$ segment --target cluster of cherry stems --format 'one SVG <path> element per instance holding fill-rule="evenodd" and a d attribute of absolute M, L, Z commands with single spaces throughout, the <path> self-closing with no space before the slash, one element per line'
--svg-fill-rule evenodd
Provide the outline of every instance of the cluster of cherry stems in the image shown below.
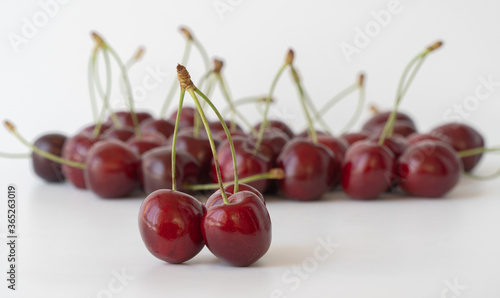
<path fill-rule="evenodd" d="M 416 197 L 442 197 L 456 185 L 462 173 L 469 173 L 479 161 L 485 149 L 483 137 L 473 128 L 465 124 L 451 123 L 439 126 L 427 133 L 418 133 L 414 121 L 407 115 L 398 111 L 399 105 L 426 56 L 442 46 L 441 41 L 433 44 L 411 60 L 403 73 L 397 92 L 394 110 L 386 112 L 378 112 L 364 124 L 361 132 L 348 132 L 334 138 L 322 117 L 324 113 L 343 97 L 357 90 L 359 94 L 358 108 L 346 129 L 357 121 L 364 99 L 364 76 L 360 75 L 354 84 L 340 93 L 320 109 L 316 109 L 302 85 L 294 62 L 294 53 L 290 49 L 266 96 L 233 101 L 221 72 L 224 63 L 216 59 L 210 69 L 205 50 L 188 29 L 180 28 L 187 40 L 182 64 L 187 63 L 191 46 L 196 46 L 206 63 L 207 72 L 200 81 L 200 86 L 209 81 L 204 93 L 194 84 L 188 72 L 181 63 L 177 67 L 178 83 L 172 85 L 158 120 L 148 112 L 134 112 L 132 93 L 127 73 L 143 54 L 142 47 L 126 64 L 100 35 L 92 33 L 95 43 L 89 62 L 89 87 L 95 122 L 70 138 L 60 134 L 45 134 L 31 144 L 19 134 L 12 123 L 5 121 L 7 128 L 21 141 L 32 149 L 32 162 L 35 173 L 47 182 L 60 182 L 66 179 L 79 189 L 89 189 L 102 198 L 119 198 L 131 195 L 141 188 L 148 194 L 139 211 L 139 229 L 145 245 L 154 256 L 170 263 L 182 263 L 192 258 L 206 245 L 215 256 L 235 266 L 250 266 L 266 253 L 271 243 L 271 220 L 262 194 L 281 194 L 287 198 L 300 201 L 318 200 L 327 192 L 340 188 L 352 199 L 373 200 L 385 192 L 401 191 Z M 309 128 L 296 135 L 284 121 L 266 119 L 275 87 L 282 73 L 290 69 Z M 121 77 L 120 83 L 128 100 L 129 111 L 113 111 L 109 105 L 111 86 L 111 57 L 119 64 Z M 263 121 L 253 127 L 236 106 L 246 103 L 264 104 Z M 212 91 L 215 83 L 219 83 L 231 114 L 230 122 L 224 119 L 207 95 Z M 167 119 L 164 115 L 178 86 L 180 86 L 179 108 Z M 106 66 L 106 85 L 102 84 L 98 67 L 98 56 L 103 55 Z M 204 204 L 193 196 L 197 192 L 205 192 L 211 189 L 217 189 Z M 210 122 L 205 114 L 207 104 L 219 120 Z M 183 106 L 186 92 L 193 98 L 194 106 Z M 102 109 L 97 111 L 96 92 L 102 100 Z M 237 118 L 249 129 L 248 133 L 236 122 Z M 314 129 L 317 121 L 322 127 L 322 131 Z"/>

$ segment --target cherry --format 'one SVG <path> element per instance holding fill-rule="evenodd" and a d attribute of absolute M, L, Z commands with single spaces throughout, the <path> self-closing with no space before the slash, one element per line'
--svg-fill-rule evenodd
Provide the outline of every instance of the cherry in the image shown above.
<path fill-rule="evenodd" d="M 348 144 L 350 146 L 359 141 L 366 140 L 371 135 L 364 131 L 360 131 L 362 132 L 356 132 L 346 133 L 341 136 L 341 138 L 345 140 Z"/>
<path fill-rule="evenodd" d="M 397 160 L 405 151 L 408 147 L 408 141 L 402 136 L 395 133 L 390 137 L 385 138 L 382 144 L 383 145 L 387 147 L 394 155 L 395 160 Z M 377 136 L 376 135 L 368 138 L 368 140 L 370 140 L 374 142 L 380 142 L 381 135 Z"/>
<path fill-rule="evenodd" d="M 66 141 L 63 147 L 62 155 L 61 155 L 64 159 L 80 163 L 84 163 L 89 151 L 94 144 L 100 140 L 89 135 L 83 134 L 77 134 Z M 85 189 L 87 188 L 84 177 L 84 170 L 63 164 L 62 166 L 62 170 L 66 179 L 76 187 L 81 189 Z"/>
<path fill-rule="evenodd" d="M 289 136 L 280 129 L 273 127 L 271 127 L 264 130 L 263 136 L 261 141 L 261 145 L 259 151 L 271 161 L 271 165 L 274 167 L 276 163 L 276 159 L 281 152 L 286 143 L 289 141 Z M 254 136 L 250 137 L 250 142 L 257 143 L 257 137 Z"/>
<path fill-rule="evenodd" d="M 153 118 L 145 120 L 140 124 L 140 129 L 141 133 L 145 134 L 148 133 L 159 133 L 163 135 L 166 139 L 169 139 L 172 135 L 174 131 L 175 125 L 172 121 L 168 120 L 160 119 L 151 119 Z"/>
<path fill-rule="evenodd" d="M 204 204 L 207 209 L 210 209 L 211 207 L 224 204 L 223 198 L 220 189 L 218 189 L 210 196 Z M 253 193 L 258 196 L 264 205 L 266 205 L 264 197 L 258 190 L 253 187 L 249 185 L 244 183 L 240 183 L 239 186 L 239 191 L 248 191 Z M 234 194 L 234 184 L 231 184 L 224 187 L 224 192 L 225 190 L 226 194 L 230 196 L 230 195 Z"/>
<path fill-rule="evenodd" d="M 129 127 L 134 128 L 134 125 L 132 113 L 129 111 L 118 111 L 120 112 L 115 112 L 115 114 L 121 125 L 125 127 Z M 137 119 L 139 125 L 143 122 L 149 119 L 152 119 L 153 117 L 150 113 L 146 112 L 135 112 Z M 109 116 L 106 122 L 109 126 L 113 124 L 112 120 Z"/>
<path fill-rule="evenodd" d="M 337 186 L 340 182 L 341 176 L 341 170 L 343 161 L 347 150 L 349 145 L 345 140 L 341 138 L 337 138 L 329 135 L 318 135 L 317 139 L 319 144 L 326 146 L 333 153 L 334 161 L 334 168 L 336 169 L 334 172 L 335 176 L 334 181 L 332 185 L 333 188 Z"/>
<path fill-rule="evenodd" d="M 140 159 L 138 155 L 130 149 L 122 142 L 115 140 L 104 140 L 96 143 L 89 151 L 85 161 L 86 168 L 84 171 L 85 182 L 89 189 L 102 198 L 117 198 L 127 196 L 137 189 L 138 185 L 138 167 L 140 163 Z"/>
<path fill-rule="evenodd" d="M 265 206 L 259 197 L 255 193 L 248 191 L 240 191 L 228 197 L 229 203 L 220 205 L 213 205 L 203 216 L 201 228 L 203 238 L 208 248 L 215 256 L 232 265 L 241 267 L 249 266 L 261 258 L 268 250 L 270 246 L 272 237 L 270 216 Z"/>
<path fill-rule="evenodd" d="M 195 108 L 188 106 L 186 106 L 182 108 L 180 115 L 180 120 L 179 124 L 181 128 L 184 127 L 193 127 L 194 125 L 194 120 L 196 112 Z M 175 120 L 177 116 L 177 111 L 176 111 L 171 114 L 170 119 L 171 121 L 175 121 Z"/>
<path fill-rule="evenodd" d="M 277 120 L 267 120 L 265 129 L 266 128 L 276 128 L 280 130 L 285 133 L 288 137 L 290 139 L 292 139 L 295 135 L 292 129 L 285 123 L 281 121 Z M 260 128 L 262 124 L 262 122 L 254 126 L 256 130 L 260 130 Z"/>
<path fill-rule="evenodd" d="M 416 132 L 416 128 L 415 124 L 412 119 L 408 115 L 401 112 L 397 112 L 395 117 L 394 132 L 402 135 L 406 136 L 412 133 Z M 390 116 L 391 111 L 376 113 L 372 118 L 371 118 L 363 125 L 362 130 L 371 133 L 381 133 L 384 127 Z"/>
<path fill-rule="evenodd" d="M 94 136 L 94 134 L 97 124 L 92 124 L 85 127 L 77 133 L 82 134 L 86 134 L 90 136 Z M 102 136 L 102 134 L 112 127 L 110 124 L 102 123 L 97 136 L 94 137 L 98 137 Z"/>
<path fill-rule="evenodd" d="M 124 142 L 126 142 L 135 135 L 135 132 L 133 128 L 129 127 L 125 127 L 119 128 L 114 127 L 105 131 L 102 136 L 102 139 L 109 140 L 118 140 Z"/>
<path fill-rule="evenodd" d="M 171 147 L 158 147 L 145 153 L 142 158 L 142 166 L 143 184 L 145 192 L 148 194 L 160 189 L 172 189 L 172 151 Z M 179 186 L 182 191 L 184 184 L 195 184 L 198 180 L 200 173 L 200 166 L 197 160 L 192 155 L 187 152 L 179 149 L 175 154 L 176 164 L 175 164 L 177 180 Z"/>
<path fill-rule="evenodd" d="M 34 152 L 31 153 L 33 169 L 36 175 L 48 182 L 61 182 L 65 180 L 65 178 L 62 172 L 61 164 L 53 161 L 42 156 Z M 54 133 L 49 134 L 45 134 L 35 140 L 34 146 L 44 151 L 52 154 L 60 157 L 62 153 L 62 149 L 67 138 L 65 135 Z"/>
<path fill-rule="evenodd" d="M 332 188 L 336 176 L 336 172 L 340 170 L 334 159 L 332 151 L 325 146 L 320 144 L 315 144 L 306 139 L 294 138 L 287 143 L 278 157 L 277 162 L 278 167 L 283 169 L 285 173 L 285 178 L 278 181 L 279 189 L 286 197 L 297 200 L 303 201 L 307 201 L 319 199 L 322 195 Z"/>
<path fill-rule="evenodd" d="M 143 133 L 139 139 L 137 136 L 132 136 L 126 143 L 129 148 L 134 152 L 140 156 L 142 156 L 146 152 L 150 150 L 161 146 L 165 146 L 167 143 L 167 141 L 163 135 L 158 133 Z"/>
<path fill-rule="evenodd" d="M 302 138 L 306 138 L 309 137 L 310 133 L 309 133 L 308 129 L 307 129 L 296 135 L 296 137 Z M 330 136 L 332 135 L 326 132 L 322 131 L 320 131 L 316 130 L 316 134 L 318 137 L 321 136 Z"/>
<path fill-rule="evenodd" d="M 174 264 L 182 263 L 191 259 L 201 251 L 204 245 L 201 229 L 202 218 L 206 208 L 197 200 L 193 197 L 181 192 L 172 190 L 162 189 L 149 194 L 143 202 L 140 208 L 139 215 L 139 230 L 143 241 L 149 252 L 159 259 Z"/>
<path fill-rule="evenodd" d="M 268 158 L 260 153 L 254 153 L 255 146 L 246 138 L 235 136 L 237 137 L 232 138 L 235 150 L 237 163 L 238 174 L 239 178 L 245 178 L 260 173 L 268 172 L 272 167 L 271 162 Z M 220 165 L 222 181 L 225 182 L 234 180 L 234 170 L 232 157 L 229 142 L 226 140 L 219 145 L 218 152 L 218 158 Z M 269 183 L 269 180 L 265 179 L 247 183 L 262 192 L 266 189 Z M 216 182 L 217 181 L 215 164 L 212 161 L 211 165 L 212 181 Z"/>
<path fill-rule="evenodd" d="M 220 131 L 213 134 L 214 139 L 218 141 L 220 143 L 226 140 L 227 140 L 227 136 L 225 132 L 226 131 Z M 240 137 L 245 137 L 248 135 L 243 131 L 236 130 L 234 131 L 230 131 L 230 132 L 231 137 L 242 136 Z"/>
<path fill-rule="evenodd" d="M 444 135 L 439 135 L 435 133 L 434 134 L 430 133 L 426 134 L 422 133 L 414 133 L 406 137 L 409 146 L 426 140 L 437 141 L 438 141 L 444 142 L 450 144 L 449 138 Z"/>
<path fill-rule="evenodd" d="M 225 133 L 222 125 L 221 122 L 217 121 L 214 121 L 209 123 L 209 126 L 214 135 L 223 131 L 225 135 Z M 235 131 L 242 132 L 243 132 L 243 130 L 236 122 L 235 125 L 234 129 L 231 129 L 231 132 L 237 132 Z M 227 127 L 231 127 L 231 122 L 229 121 L 225 121 L 225 123 Z"/>
<path fill-rule="evenodd" d="M 352 198 L 366 200 L 375 198 L 387 190 L 393 180 L 393 176 L 395 165 L 395 160 L 394 155 L 387 147 L 368 140 L 355 142 L 347 151 L 344 160 L 341 176 L 341 184 L 345 193 Z"/>
<path fill-rule="evenodd" d="M 441 197 L 451 190 L 458 183 L 462 170 L 462 166 L 458 156 L 452 147 L 440 141 L 425 140 L 410 146 L 400 158 L 398 165 L 398 176 L 399 184 L 404 191 L 412 196 L 425 197 Z"/>
<path fill-rule="evenodd" d="M 449 142 L 448 144 L 452 146 L 457 152 L 477 148 L 484 147 L 485 145 L 484 139 L 480 133 L 472 127 L 468 125 L 461 123 L 449 123 L 437 127 L 432 130 L 431 134 L 443 135 L 448 138 L 443 140 Z M 465 172 L 470 172 L 478 163 L 482 157 L 482 154 L 475 155 L 461 158 L 463 164 L 463 168 Z"/>

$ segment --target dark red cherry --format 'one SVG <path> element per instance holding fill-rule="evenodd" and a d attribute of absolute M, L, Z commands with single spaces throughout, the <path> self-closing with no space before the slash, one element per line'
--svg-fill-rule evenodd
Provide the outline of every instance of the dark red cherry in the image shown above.
<path fill-rule="evenodd" d="M 115 112 L 115 114 L 121 125 L 125 127 L 129 127 L 133 128 L 134 124 L 132 116 L 130 112 L 128 111 L 118 111 L 120 112 Z M 145 120 L 153 118 L 153 117 L 150 113 L 146 112 L 137 112 L 135 113 L 137 118 L 138 124 L 141 124 Z M 106 123 L 110 125 L 114 124 L 113 123 L 111 116 L 107 119 Z"/>
<path fill-rule="evenodd" d="M 224 204 L 220 189 L 217 189 L 207 200 L 204 205 L 208 209 L 214 206 L 220 205 Z M 251 186 L 247 184 L 241 183 L 239 183 L 238 187 L 238 191 L 249 191 L 253 193 L 259 197 L 265 206 L 265 201 L 264 197 L 258 190 Z M 225 185 L 224 190 L 228 197 L 234 194 L 234 184 L 230 184 L 226 186 Z"/>
<path fill-rule="evenodd" d="M 194 118 L 196 113 L 197 113 L 196 109 L 190 106 L 184 106 L 181 111 L 180 121 L 179 123 L 180 127 L 190 127 L 194 126 Z M 175 123 L 177 115 L 177 111 L 174 111 L 171 115 L 169 119 Z"/>
<path fill-rule="evenodd" d="M 213 133 L 213 139 L 220 143 L 226 140 L 227 140 L 227 136 L 225 132 L 226 131 L 219 131 L 215 133 Z M 232 137 L 240 136 L 242 137 L 246 137 L 247 135 L 244 131 L 236 130 L 234 131 L 230 131 L 231 138 Z"/>
<path fill-rule="evenodd" d="M 252 192 L 246 191 L 242 191 L 232 195 L 228 198 L 230 203 L 226 204 L 212 206 L 203 216 L 201 228 L 204 241 L 211 252 L 220 259 L 232 265 L 242 267 L 251 265 L 260 259 L 268 250 L 270 246 L 272 237 L 272 228 L 270 216 L 265 206 L 257 195 Z"/>
<path fill-rule="evenodd" d="M 444 136 L 445 135 L 438 136 L 437 134 L 433 134 L 429 133 L 428 134 L 420 133 L 414 133 L 406 137 L 409 146 L 418 143 L 422 141 L 426 141 L 427 140 L 444 142 L 449 144 L 449 142 L 448 137 Z"/>
<path fill-rule="evenodd" d="M 93 137 L 87 134 L 77 134 L 66 141 L 63 147 L 62 158 L 76 162 L 81 163 L 85 163 L 86 158 L 88 153 L 90 149 L 99 139 Z M 66 179 L 76 187 L 82 189 L 87 189 L 85 182 L 83 169 L 76 168 L 66 165 L 62 165 L 62 170 Z"/>
<path fill-rule="evenodd" d="M 85 164 L 86 168 L 84 171 L 85 182 L 89 189 L 102 198 L 115 198 L 124 197 L 129 195 L 136 190 L 139 184 L 138 177 L 138 167 L 140 163 L 140 157 L 122 142 L 115 140 L 105 140 L 97 143 L 91 148 L 87 155 Z"/>
<path fill-rule="evenodd" d="M 202 218 L 205 211 L 204 206 L 192 196 L 181 192 L 168 189 L 162 189 L 154 192 L 147 196 L 140 207 L 139 218 L 139 230 L 143 241 L 147 249 L 157 258 L 166 262 L 174 264 L 182 263 L 189 260 L 199 253 L 204 246 L 204 243 L 201 231 Z"/>
<path fill-rule="evenodd" d="M 112 127 L 103 133 L 101 138 L 105 140 L 118 140 L 124 142 L 126 142 L 135 135 L 135 133 L 134 129 L 130 127 L 126 127 L 118 128 Z"/>
<path fill-rule="evenodd" d="M 356 132 L 346 133 L 341 136 L 341 138 L 345 140 L 348 144 L 348 146 L 350 146 L 355 143 L 359 141 L 366 140 L 371 135 L 366 132 L 362 131 L 360 132 Z"/>
<path fill-rule="evenodd" d="M 318 143 L 323 145 L 332 151 L 335 164 L 335 170 L 336 168 L 334 181 L 332 187 L 336 187 L 340 183 L 341 175 L 341 169 L 344 158 L 349 145 L 345 140 L 341 138 L 337 138 L 329 135 L 317 135 Z"/>
<path fill-rule="evenodd" d="M 430 134 L 434 134 L 438 136 L 442 135 L 446 136 L 449 143 L 457 152 L 470 149 L 476 148 L 480 148 L 485 146 L 484 140 L 481 134 L 476 130 L 470 126 L 462 123 L 449 123 L 437 127 L 432 130 Z M 463 167 L 464 171 L 469 172 L 476 166 L 482 157 L 482 153 L 477 155 L 471 156 L 461 158 L 463 163 Z"/>
<path fill-rule="evenodd" d="M 273 128 L 268 128 L 264 130 L 264 131 L 259 150 L 261 154 L 262 154 L 269 158 L 273 167 L 275 166 L 277 157 L 281 152 L 285 145 L 289 141 L 289 137 L 280 129 L 271 127 Z M 250 140 L 253 144 L 257 144 L 257 137 L 251 135 Z"/>
<path fill-rule="evenodd" d="M 310 134 L 308 129 L 307 129 L 303 131 L 295 136 L 295 137 L 302 138 L 309 138 L 309 134 Z M 317 136 L 330 136 L 330 134 L 322 131 L 316 131 Z"/>
<path fill-rule="evenodd" d="M 403 153 L 408 147 L 408 143 L 405 137 L 402 136 L 397 134 L 393 134 L 390 138 L 385 138 L 383 145 L 385 145 L 394 155 L 395 160 L 397 160 Z M 369 136 L 368 140 L 378 143 L 380 138 L 380 136 L 375 135 L 370 137 Z"/>
<path fill-rule="evenodd" d="M 38 176 L 44 180 L 48 182 L 61 182 L 65 180 L 60 163 L 52 161 L 33 152 L 31 155 L 31 160 L 34 172 Z M 63 147 L 66 141 L 67 137 L 64 135 L 56 133 L 52 133 L 43 135 L 36 139 L 33 145 L 43 151 L 50 153 L 57 156 L 61 156 Z"/>
<path fill-rule="evenodd" d="M 240 179 L 262 173 L 268 172 L 271 168 L 271 161 L 263 155 L 259 153 L 254 154 L 254 144 L 249 141 L 248 138 L 238 137 L 232 138 L 236 153 L 237 166 L 238 170 L 238 175 Z M 226 140 L 219 145 L 218 150 L 218 159 L 220 166 L 222 178 L 223 182 L 230 182 L 234 180 L 234 170 L 232 157 L 229 142 Z M 268 178 L 247 183 L 261 192 L 265 190 L 269 183 Z M 217 182 L 217 177 L 214 163 L 212 159 L 211 166 L 211 176 L 213 182 Z"/>
<path fill-rule="evenodd" d="M 267 123 L 267 127 L 272 127 L 277 128 L 283 131 L 289 138 L 290 139 L 292 139 L 295 135 L 292 129 L 285 123 L 281 121 L 277 120 L 268 120 Z M 260 123 L 256 125 L 255 128 L 257 131 L 259 130 L 262 123 Z"/>
<path fill-rule="evenodd" d="M 277 166 L 283 169 L 285 173 L 285 178 L 278 181 L 280 191 L 288 198 L 303 201 L 307 201 L 319 199 L 325 193 L 332 188 L 336 174 L 340 169 L 338 168 L 331 150 L 321 144 L 315 144 L 306 139 L 294 138 L 287 143 L 278 157 L 277 162 Z"/>
<path fill-rule="evenodd" d="M 91 136 L 93 136 L 96 125 L 97 124 L 92 124 L 83 128 L 79 133 L 83 134 L 87 134 Z M 111 125 L 106 123 L 102 123 L 101 126 L 98 136 L 102 136 L 103 133 L 112 127 Z"/>
<path fill-rule="evenodd" d="M 191 126 L 180 130 L 177 136 L 177 141 L 176 150 L 181 151 L 185 151 L 192 155 L 198 162 L 200 167 L 200 183 L 205 183 L 210 181 L 210 166 L 212 159 L 212 153 L 208 137 L 204 130 L 200 130 L 197 137 L 194 136 L 194 130 Z M 168 143 L 171 144 L 172 140 L 171 138 Z"/>
<path fill-rule="evenodd" d="M 221 131 L 224 132 L 223 126 L 219 120 L 215 120 L 217 121 L 213 121 L 209 122 L 209 126 L 212 133 L 213 134 L 215 134 L 221 132 Z M 224 121 L 228 129 L 233 132 L 238 131 L 239 131 L 243 132 L 242 128 L 236 123 L 235 127 L 233 130 L 231 127 L 231 121 Z"/>
<path fill-rule="evenodd" d="M 394 154 L 386 146 L 379 146 L 376 142 L 365 140 L 354 143 L 347 151 L 342 169 L 341 180 L 341 184 L 345 193 L 352 198 L 365 200 L 377 198 L 381 194 L 388 189 L 394 178 L 395 161 Z"/>
<path fill-rule="evenodd" d="M 140 126 L 141 133 L 145 134 L 148 133 L 159 133 L 163 135 L 166 139 L 170 138 L 174 131 L 175 126 L 174 122 L 173 122 L 169 120 L 159 119 L 155 119 L 151 118 L 143 121 Z"/>
<path fill-rule="evenodd" d="M 127 146 L 133 151 L 140 156 L 142 156 L 146 152 L 150 150 L 158 147 L 167 145 L 167 141 L 163 135 L 158 133 L 143 133 L 140 138 L 134 135 L 126 142 Z"/>
<path fill-rule="evenodd" d="M 453 148 L 443 142 L 427 140 L 428 141 L 422 141 L 410 146 L 406 152 L 400 157 L 398 165 L 398 178 L 400 187 L 407 193 L 413 196 L 424 197 L 441 197 L 451 190 L 458 183 L 462 170 L 462 165 L 456 153 Z"/>
<path fill-rule="evenodd" d="M 158 147 L 145 153 L 142 158 L 142 166 L 143 184 L 145 192 L 149 194 L 159 189 L 172 189 L 172 165 L 171 161 L 172 153 L 171 147 Z M 185 151 L 181 150 L 176 150 L 176 181 L 178 190 L 182 190 L 185 183 L 192 184 L 196 184 L 198 181 L 200 166 L 197 160 L 192 155 Z"/>
<path fill-rule="evenodd" d="M 362 130 L 371 133 L 379 133 L 384 127 L 389 117 L 392 112 L 390 110 L 385 112 L 378 113 L 373 116 L 363 125 Z M 401 112 L 397 112 L 395 120 L 395 126 L 399 126 L 399 125 L 408 127 L 413 128 L 413 132 L 417 131 L 414 121 L 407 115 Z M 407 134 L 402 134 L 405 136 Z"/>

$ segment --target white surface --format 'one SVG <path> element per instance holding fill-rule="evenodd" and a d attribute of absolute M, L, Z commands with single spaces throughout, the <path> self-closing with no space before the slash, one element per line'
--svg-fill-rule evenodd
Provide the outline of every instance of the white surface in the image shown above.
<path fill-rule="evenodd" d="M 157 112 L 174 75 L 173 68 L 182 55 L 183 41 L 177 31 L 178 25 L 187 24 L 205 45 L 210 54 L 224 58 L 227 65 L 225 72 L 235 97 L 264 94 L 288 47 L 293 47 L 306 88 L 319 105 L 350 83 L 359 71 L 366 71 L 368 100 L 384 107 L 391 107 L 398 78 L 405 64 L 422 48 L 438 39 L 445 40 L 445 47 L 427 60 L 402 106 L 403 110 L 410 111 L 423 131 L 446 120 L 446 112 L 475 94 L 482 77 L 500 81 L 500 43 L 497 38 L 500 21 L 497 15 L 500 5 L 494 1 L 401 1 L 401 12 L 392 16 L 391 21 L 349 64 L 340 50 L 341 42 L 353 42 L 356 27 L 363 28 L 374 19 L 370 12 L 385 9 L 390 1 L 317 1 L 314 5 L 303 1 L 181 1 L 162 4 L 157 1 L 73 1 L 61 6 L 57 14 L 16 52 L 9 42 L 8 33 L 20 34 L 24 17 L 31 18 L 42 9 L 37 1 L 5 1 L 0 4 L 0 119 L 10 118 L 29 140 L 46 131 L 57 130 L 71 134 L 91 119 L 86 82 L 87 61 L 91 46 L 89 30 L 99 30 L 124 58 L 131 54 L 139 44 L 147 48 L 145 59 L 134 68 L 131 75 L 134 87 L 140 87 L 149 70 L 159 68 L 169 74 L 161 77 L 157 87 L 136 103 L 138 107 Z M 301 203 L 272 199 L 268 205 L 273 223 L 273 242 L 270 250 L 256 265 L 249 268 L 233 268 L 220 263 L 206 250 L 185 265 L 175 266 L 165 264 L 151 256 L 142 244 L 137 229 L 137 214 L 141 199 L 102 200 L 87 192 L 78 191 L 67 185 L 46 185 L 33 176 L 26 161 L 1 159 L 0 188 L 12 183 L 17 184 L 19 199 L 19 272 L 17 297 L 106 297 L 105 291 L 117 272 L 123 270 L 134 278 L 111 297 L 175 297 L 188 296 L 239 297 L 270 297 L 275 289 L 289 297 L 497 297 L 500 292 L 500 259 L 498 181 L 478 182 L 465 179 L 443 200 L 424 200 L 390 196 L 374 202 L 349 201 L 342 193 L 334 193 L 315 203 Z M 468 99 L 470 106 L 462 118 L 481 130 L 490 145 L 500 144 L 498 130 L 500 105 L 497 85 L 485 100 Z M 289 121 L 298 131 L 304 124 L 294 89 L 286 75 L 276 90 L 277 103 L 273 109 L 273 117 Z M 319 239 L 330 240 L 339 245 L 296 285 L 293 270 L 315 255 Z M 343 126 L 354 107 L 354 99 L 344 102 L 326 117 L 335 132 Z M 4 130 L 0 130 L 0 151 L 21 152 L 26 150 Z M 202 74 L 201 62 L 194 50 L 189 69 L 195 78 Z M 485 173 L 494 171 L 500 163 L 493 155 L 478 170 Z M 220 18 L 212 5 L 229 2 L 235 7 Z M 6 247 L 2 239 L 0 250 L 1 273 L 5 271 Z M 446 290 L 455 280 L 466 288 L 457 294 Z M 5 290 L 5 277 L 0 278 L 0 297 L 14 296 Z M 0 208 L 1 233 L 5 233 L 5 203 Z M 258 112 L 247 108 L 248 117 L 258 122 Z M 114 107 L 119 107 L 120 94 L 113 94 Z M 218 92 L 213 99 L 222 107 L 223 101 Z"/>

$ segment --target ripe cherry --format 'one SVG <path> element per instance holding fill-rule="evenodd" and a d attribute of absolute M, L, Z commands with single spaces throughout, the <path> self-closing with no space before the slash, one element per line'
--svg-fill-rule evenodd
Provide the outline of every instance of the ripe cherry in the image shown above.
<path fill-rule="evenodd" d="M 159 133 L 163 135 L 166 139 L 170 138 L 174 131 L 175 124 L 171 121 L 170 120 L 158 119 L 151 119 L 153 118 L 145 120 L 140 124 L 140 129 L 141 133 L 145 134 L 148 133 Z"/>
<path fill-rule="evenodd" d="M 100 140 L 98 139 L 86 134 L 77 134 L 66 141 L 63 147 L 62 158 L 72 161 L 80 163 L 85 163 L 86 158 L 89 151 L 94 144 Z M 62 166 L 62 170 L 66 179 L 76 187 L 81 189 L 85 189 L 87 188 L 84 177 L 84 170 L 63 164 Z"/>
<path fill-rule="evenodd" d="M 34 152 L 31 155 L 32 159 L 31 159 L 34 172 L 38 176 L 44 180 L 48 182 L 61 182 L 65 180 L 65 178 L 62 172 L 61 164 L 53 161 L 41 156 Z M 62 156 L 62 149 L 67 138 L 66 136 L 61 134 L 55 133 L 45 134 L 35 140 L 34 145 L 41 150 L 45 151 L 57 156 Z"/>

